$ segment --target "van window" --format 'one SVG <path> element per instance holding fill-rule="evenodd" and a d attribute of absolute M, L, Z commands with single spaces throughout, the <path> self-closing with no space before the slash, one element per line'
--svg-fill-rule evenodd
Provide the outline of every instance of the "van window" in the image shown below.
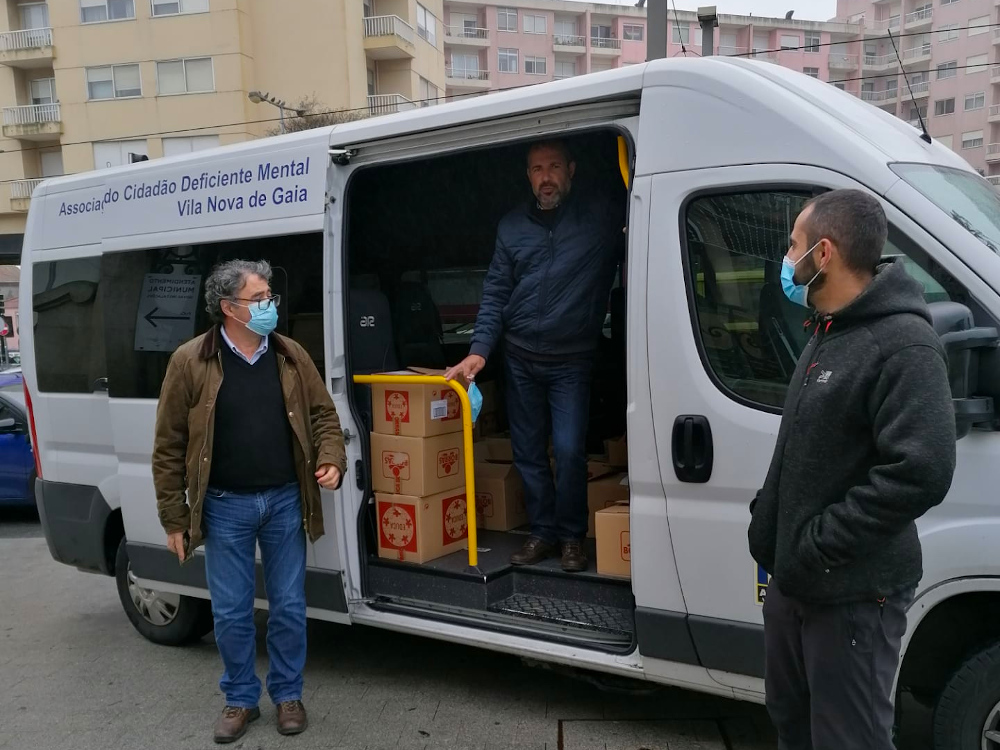
<path fill-rule="evenodd" d="M 696 327 L 706 366 L 723 390 L 752 405 L 773 411 L 781 407 L 795 364 L 810 335 L 804 324 L 811 313 L 787 300 L 781 288 L 780 271 L 796 216 L 816 191 L 797 191 L 761 191 L 708 195 L 689 202 L 686 214 L 686 233 L 688 280 Z M 882 258 L 903 263 L 910 275 L 923 285 L 926 302 L 956 301 L 970 306 L 968 295 L 925 251 L 891 225 Z"/>
<path fill-rule="evenodd" d="M 36 263 L 33 268 L 33 323 L 36 369 L 39 390 L 43 392 L 64 393 L 89 393 L 94 391 L 99 379 L 106 377 L 104 338 L 101 320 L 100 271 L 100 257 L 92 257 Z"/>
<path fill-rule="evenodd" d="M 292 337 L 307 350 L 322 375 L 324 371 L 324 329 L 322 311 L 322 233 L 247 239 L 232 242 L 150 249 L 106 254 L 99 269 L 104 300 L 104 333 L 107 343 L 108 394 L 117 398 L 157 398 L 171 353 L 182 343 L 209 330 L 214 323 L 204 304 L 204 283 L 216 264 L 234 258 L 270 261 L 273 270 L 272 291 L 281 295 L 277 333 Z"/>

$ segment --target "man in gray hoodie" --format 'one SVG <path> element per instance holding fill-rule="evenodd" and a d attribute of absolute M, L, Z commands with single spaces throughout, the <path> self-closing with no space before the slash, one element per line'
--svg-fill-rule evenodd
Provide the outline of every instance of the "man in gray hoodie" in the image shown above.
<path fill-rule="evenodd" d="M 753 558 L 773 576 L 764 605 L 767 709 L 779 733 L 779 750 L 892 750 L 892 690 L 908 608 L 922 574 L 922 554 L 914 521 L 945 498 L 955 467 L 955 422 L 944 350 L 930 323 L 921 285 L 911 278 L 900 263 L 879 264 L 888 229 L 884 212 L 876 198 L 857 190 L 836 190 L 814 198 L 797 217 L 782 272 L 783 289 L 790 300 L 814 309 L 810 338 L 790 383 L 773 458 L 763 487 L 752 504 L 749 543 Z"/>

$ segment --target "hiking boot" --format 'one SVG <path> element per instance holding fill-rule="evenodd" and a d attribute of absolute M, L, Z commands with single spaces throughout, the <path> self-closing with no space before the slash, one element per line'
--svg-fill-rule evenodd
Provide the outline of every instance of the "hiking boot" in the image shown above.
<path fill-rule="evenodd" d="M 568 541 L 561 544 L 561 566 L 564 571 L 571 572 L 582 572 L 587 570 L 588 564 L 588 560 L 581 541 Z"/>
<path fill-rule="evenodd" d="M 247 730 L 249 723 L 261 717 L 258 706 L 250 709 L 226 705 L 214 728 L 214 742 L 221 744 L 226 744 L 234 742 L 243 737 Z"/>
<path fill-rule="evenodd" d="M 519 551 L 512 554 L 510 559 L 511 565 L 533 565 L 542 561 L 551 556 L 555 549 L 554 545 L 547 542 L 537 537 L 532 536 L 527 540 Z"/>
<path fill-rule="evenodd" d="M 308 721 L 306 711 L 303 704 L 300 700 L 293 700 L 280 703 L 277 708 L 278 732 L 283 735 L 295 735 L 304 732 L 308 726 Z"/>

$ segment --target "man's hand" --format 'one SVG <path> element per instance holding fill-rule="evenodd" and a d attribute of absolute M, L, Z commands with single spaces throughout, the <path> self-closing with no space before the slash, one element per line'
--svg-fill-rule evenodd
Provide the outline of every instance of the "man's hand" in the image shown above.
<path fill-rule="evenodd" d="M 185 560 L 185 553 L 184 549 L 185 545 L 184 540 L 185 532 L 181 531 L 177 532 L 168 533 L 167 538 L 167 545 L 169 550 L 177 555 L 178 559 L 182 564 Z"/>
<path fill-rule="evenodd" d="M 479 372 L 484 368 L 486 361 L 482 356 L 476 355 L 469 355 L 458 364 L 447 370 L 443 376 L 448 380 L 455 379 L 460 374 L 467 381 L 471 383 Z"/>
<path fill-rule="evenodd" d="M 338 467 L 332 464 L 324 464 L 315 472 L 315 476 L 319 485 L 326 489 L 333 490 L 337 488 L 341 480 L 341 473 Z"/>

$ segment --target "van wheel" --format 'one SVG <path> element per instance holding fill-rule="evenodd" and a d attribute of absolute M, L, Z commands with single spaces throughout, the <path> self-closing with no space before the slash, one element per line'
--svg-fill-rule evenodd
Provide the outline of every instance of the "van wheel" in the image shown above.
<path fill-rule="evenodd" d="M 140 586 L 131 570 L 124 536 L 119 544 L 116 557 L 116 580 L 120 601 L 131 623 L 140 634 L 150 641 L 161 645 L 178 646 L 195 642 L 211 631 L 213 627 L 210 604 L 207 600 L 151 590 Z"/>
<path fill-rule="evenodd" d="M 1000 643 L 996 643 L 968 659 L 951 678 L 942 692 L 934 712 L 934 750 L 1000 750 Z"/>

